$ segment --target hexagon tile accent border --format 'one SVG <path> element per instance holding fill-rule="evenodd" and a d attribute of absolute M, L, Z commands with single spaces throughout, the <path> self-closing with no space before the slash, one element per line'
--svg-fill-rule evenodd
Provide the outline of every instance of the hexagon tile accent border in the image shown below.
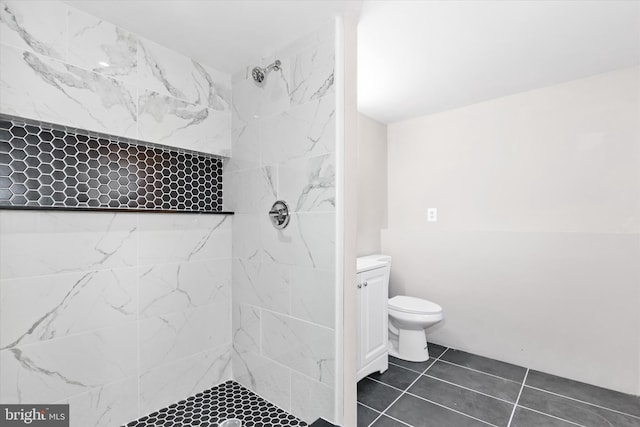
<path fill-rule="evenodd" d="M 22 208 L 160 211 L 214 213 L 222 213 L 222 159 L 208 154 L 181 150 L 129 139 L 1 114 L 0 119 L 0 208 Z"/>
<path fill-rule="evenodd" d="M 139 419 L 128 423 L 125 427 L 186 426 L 220 426 L 224 420 L 235 419 L 242 420 L 242 427 L 303 427 L 308 425 L 294 416 L 277 407 L 234 381 L 230 380 L 213 388 L 197 394 Z"/>

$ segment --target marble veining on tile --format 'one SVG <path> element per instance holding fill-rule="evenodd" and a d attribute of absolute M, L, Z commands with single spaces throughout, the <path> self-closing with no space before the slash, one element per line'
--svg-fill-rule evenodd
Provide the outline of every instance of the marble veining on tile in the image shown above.
<path fill-rule="evenodd" d="M 317 211 L 326 211 L 330 212 L 335 210 L 335 154 L 326 155 L 288 162 L 279 166 L 280 190 L 280 197 L 291 202 L 291 208 L 294 212 Z"/>
<path fill-rule="evenodd" d="M 231 101 L 230 78 L 174 51 L 147 40 L 140 40 L 139 47 L 140 84 L 145 88 L 186 101 L 211 108 L 217 111 L 228 111 Z"/>
<path fill-rule="evenodd" d="M 336 109 L 333 85 L 334 49 L 333 40 L 334 26 L 330 24 L 317 31 L 294 42 L 272 55 L 260 58 L 233 74 L 232 129 L 233 157 L 226 162 L 223 177 L 226 190 L 225 209 L 233 209 L 233 255 L 234 345 L 233 366 L 238 381 L 308 422 L 321 416 L 330 421 L 334 416 L 334 379 L 335 231 L 335 193 Z M 275 230 L 265 213 L 277 199 L 288 203 L 292 217 L 287 229 Z M 257 86 L 250 75 L 254 66 L 267 66 L 276 60 L 281 60 L 281 69 L 270 72 L 263 86 Z"/>
<path fill-rule="evenodd" d="M 19 403 L 57 401 L 133 375 L 136 369 L 135 323 L 61 338 L 12 348 L 0 351 L 0 363 L 3 379 L 0 383 L 0 393 L 4 403 Z"/>
<path fill-rule="evenodd" d="M 181 263 L 162 264 L 139 267 L 139 308 L 141 317 L 147 317 L 185 310 L 213 303 L 217 301 L 231 301 L 231 259 L 226 259 L 197 261 Z"/>
<path fill-rule="evenodd" d="M 332 42 L 326 42 L 295 55 L 291 62 L 291 84 L 290 93 L 292 105 L 297 105 L 321 98 L 334 90 L 334 47 Z"/>
<path fill-rule="evenodd" d="M 2 295 L 0 299 L 0 350 L 11 348 L 29 343 L 48 340 L 101 328 L 130 322 L 134 319 L 137 311 L 137 298 L 135 274 L 135 268 L 95 271 L 49 276 L 42 276 L 0 281 L 0 291 Z"/>
<path fill-rule="evenodd" d="M 256 307 L 246 304 L 234 303 L 232 310 L 233 345 L 236 350 L 250 351 L 256 353 L 260 353 L 260 310 Z"/>
<path fill-rule="evenodd" d="M 0 39 L 2 43 L 24 49 L 28 49 L 34 52 L 51 57 L 64 60 L 66 56 L 66 20 L 67 6 L 60 2 L 50 1 L 11 1 L 3 0 L 0 4 Z"/>
<path fill-rule="evenodd" d="M 264 398 L 285 410 L 291 410 L 291 371 L 290 369 L 267 358 L 262 356 L 258 353 L 244 349 L 242 350 L 234 347 L 233 355 L 234 379 L 244 386 L 250 389 Z"/>
<path fill-rule="evenodd" d="M 137 218 L 130 215 L 99 212 L 93 212 L 88 215 L 84 212 L 18 211 L 3 211 L 0 226 L 0 262 L 3 267 L 0 271 L 1 279 L 7 279 L 76 272 L 84 274 L 91 271 L 134 266 L 136 261 L 137 239 Z"/>
<path fill-rule="evenodd" d="M 222 217 L 206 215 L 183 216 L 168 214 L 159 214 L 147 217 L 140 223 L 139 236 L 139 265 L 143 266 L 157 264 L 193 261 L 198 261 L 228 258 L 231 248 L 231 220 L 226 216 Z"/>
<path fill-rule="evenodd" d="M 137 83 L 137 55 L 138 37 L 131 33 L 106 21 L 100 19 L 70 7 L 68 14 L 69 38 L 68 46 L 69 52 L 68 61 L 80 67 L 132 83 Z"/>
<path fill-rule="evenodd" d="M 274 166 L 266 166 L 261 168 L 247 169 L 241 171 L 223 172 L 223 178 L 228 194 L 224 203 L 225 209 L 231 210 L 235 213 L 262 213 L 269 210 L 275 200 L 278 200 L 278 168 Z"/>
<path fill-rule="evenodd" d="M 147 414 L 177 401 L 206 389 L 213 384 L 217 384 L 231 379 L 231 352 L 230 345 L 225 345 L 208 350 L 154 368 L 141 373 L 139 379 L 139 414 Z"/>
<path fill-rule="evenodd" d="M 327 96 L 322 98 L 289 110 L 283 113 L 265 118 L 260 122 L 261 142 L 261 155 L 263 164 L 277 163 L 316 156 L 335 152 L 335 96 Z"/>
<path fill-rule="evenodd" d="M 0 100 L 0 113 L 57 123 L 62 125 L 133 138 L 146 139 L 153 143 L 163 143 L 230 157 L 231 85 L 230 76 L 141 37 L 124 29 L 58 1 L 4 1 L 0 2 L 0 55 L 3 59 L 0 86 L 3 95 Z M 148 97 L 149 92 L 163 95 L 155 105 Z M 159 111 L 157 103 L 171 105 L 167 111 Z M 142 116 L 138 114 L 138 103 L 141 107 Z"/>
<path fill-rule="evenodd" d="M 264 355 L 309 377 L 328 386 L 332 386 L 334 382 L 335 365 L 333 352 L 334 346 L 334 334 L 331 330 L 289 317 L 268 312 L 263 312 L 261 337 Z"/>
<path fill-rule="evenodd" d="M 293 371 L 291 381 L 291 412 L 304 420 L 314 421 L 322 417 L 326 419 L 333 419 L 334 409 L 334 393 L 333 388 L 313 380 L 306 376 Z"/>
<path fill-rule="evenodd" d="M 293 214 L 289 226 L 283 230 L 275 230 L 266 217 L 261 217 L 261 238 L 264 251 L 269 257 L 281 264 L 292 265 L 325 269 L 330 269 L 334 267 L 334 242 L 333 227 L 335 227 L 335 216 L 331 213 L 300 213 Z"/>
<path fill-rule="evenodd" d="M 201 105 L 192 103 L 151 91 L 145 91 L 140 94 L 139 101 L 139 115 L 138 134 L 140 139 L 146 140 L 181 148 L 214 154 L 227 157 L 231 155 L 231 137 L 230 122 L 231 118 L 229 112 L 220 112 Z"/>
<path fill-rule="evenodd" d="M 249 258 L 233 260 L 233 277 L 234 283 L 233 290 L 234 302 L 254 305 L 285 314 L 289 314 L 289 302 L 291 289 L 289 271 L 287 267 L 278 263 L 260 252 Z"/>
<path fill-rule="evenodd" d="M 230 316 L 230 301 L 222 301 L 194 308 L 147 318 L 141 319 L 139 323 L 140 355 L 140 369 L 144 371 L 199 353 L 208 349 L 222 346 L 231 342 L 231 329 L 227 327 Z M 208 326 L 203 328 L 203 324 Z"/>
<path fill-rule="evenodd" d="M 136 88 L 132 86 L 106 76 L 79 68 L 32 52 L 19 50 L 0 44 L 0 55 L 3 59 L 3 72 L 0 76 L 0 85 L 3 95 L 0 101 L 1 112 L 15 115 L 126 137 L 136 137 L 137 115 Z"/>
<path fill-rule="evenodd" d="M 335 328 L 335 270 L 330 270 L 316 269 L 305 267 L 293 266 L 289 268 L 289 272 L 291 291 L 291 315 L 300 319 L 306 320 L 316 324 L 325 326 L 329 328 Z"/>
<path fill-rule="evenodd" d="M 65 399 L 56 403 L 65 403 L 70 405 L 70 418 L 72 426 L 110 427 L 123 424 L 138 416 L 137 399 L 137 377 L 130 378 L 93 389 L 88 392 Z"/>

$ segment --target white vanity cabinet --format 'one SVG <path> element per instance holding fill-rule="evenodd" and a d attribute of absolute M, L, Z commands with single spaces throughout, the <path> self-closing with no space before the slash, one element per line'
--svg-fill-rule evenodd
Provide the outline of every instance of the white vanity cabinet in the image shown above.
<path fill-rule="evenodd" d="M 390 266 L 390 258 L 386 257 L 381 260 L 374 256 L 358 258 L 357 291 L 358 299 L 358 366 L 357 377 L 358 381 L 373 372 L 385 372 L 388 367 L 388 289 Z"/>

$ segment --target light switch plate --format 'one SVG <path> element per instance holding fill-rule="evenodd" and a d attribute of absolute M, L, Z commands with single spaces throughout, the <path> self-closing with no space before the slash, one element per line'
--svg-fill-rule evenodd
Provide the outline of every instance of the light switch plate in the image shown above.
<path fill-rule="evenodd" d="M 427 213 L 427 221 L 430 222 L 437 222 L 437 208 L 428 208 Z"/>

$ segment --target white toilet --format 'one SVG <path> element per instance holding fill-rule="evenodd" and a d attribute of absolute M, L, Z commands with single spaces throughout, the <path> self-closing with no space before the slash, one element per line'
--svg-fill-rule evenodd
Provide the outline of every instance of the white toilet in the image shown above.
<path fill-rule="evenodd" d="M 442 307 L 427 300 L 406 296 L 396 296 L 388 300 L 389 332 L 389 354 L 400 359 L 415 362 L 423 362 L 429 359 L 426 337 L 426 329 L 441 321 L 444 317 Z"/>

